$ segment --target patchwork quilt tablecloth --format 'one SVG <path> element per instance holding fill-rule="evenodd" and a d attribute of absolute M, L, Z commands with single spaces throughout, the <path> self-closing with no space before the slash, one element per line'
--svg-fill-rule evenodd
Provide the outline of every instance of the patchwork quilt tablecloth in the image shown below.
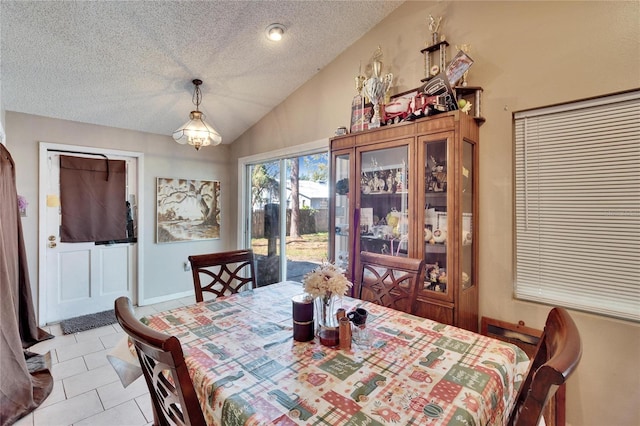
<path fill-rule="evenodd" d="M 208 424 L 229 426 L 242 425 L 504 425 L 529 363 L 525 353 L 513 345 L 458 328 L 347 297 L 337 303 L 348 311 L 358 306 L 368 310 L 367 328 L 372 338 L 370 348 L 361 348 L 354 344 L 350 350 L 321 346 L 317 340 L 305 343 L 293 341 L 292 297 L 303 292 L 300 284 L 285 282 L 164 312 L 147 318 L 149 326 L 165 333 L 176 335 L 182 343 L 188 368 Z"/>

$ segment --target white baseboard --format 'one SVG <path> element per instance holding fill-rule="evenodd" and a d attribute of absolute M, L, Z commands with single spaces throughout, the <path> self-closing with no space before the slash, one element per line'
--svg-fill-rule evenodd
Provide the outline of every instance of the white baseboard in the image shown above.
<path fill-rule="evenodd" d="M 142 300 L 138 300 L 138 306 L 145 306 L 173 300 L 178 299 L 185 297 L 190 296 L 194 297 L 194 304 L 195 302 L 195 295 L 194 290 L 190 290 L 184 292 L 171 294 Z"/>

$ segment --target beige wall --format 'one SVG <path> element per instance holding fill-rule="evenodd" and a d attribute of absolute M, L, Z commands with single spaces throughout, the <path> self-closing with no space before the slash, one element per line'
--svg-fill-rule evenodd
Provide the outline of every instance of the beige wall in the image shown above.
<path fill-rule="evenodd" d="M 44 200 L 45 194 L 38 194 L 38 180 L 39 142 L 44 142 L 139 152 L 144 153 L 144 211 L 139 226 L 144 226 L 144 252 L 142 256 L 144 271 L 144 298 L 157 301 L 168 298 L 177 293 L 193 291 L 191 273 L 183 271 L 183 264 L 189 255 L 223 250 L 235 247 L 235 232 L 229 224 L 229 218 L 235 215 L 235 198 L 230 196 L 230 182 L 228 161 L 229 149 L 227 145 L 197 152 L 192 147 L 176 144 L 171 137 L 49 118 L 7 111 L 6 120 L 7 146 L 16 164 L 17 191 L 29 200 L 28 217 L 22 218 L 33 294 L 37 299 L 38 271 L 38 234 L 38 203 Z M 155 198 L 157 177 L 169 177 L 220 180 L 222 192 L 221 216 L 222 226 L 220 239 L 195 242 L 186 242 L 167 244 L 155 244 Z"/>
<path fill-rule="evenodd" d="M 480 314 L 514 322 L 522 319 L 529 326 L 541 328 L 550 307 L 512 299 L 513 269 L 513 227 L 512 112 L 640 87 L 640 3 L 615 1 L 595 2 L 407 2 L 294 93 L 231 146 L 232 164 L 237 158 L 312 141 L 331 135 L 338 126 L 347 126 L 350 116 L 350 102 L 355 93 L 353 81 L 360 61 L 366 64 L 378 44 L 383 48 L 385 71 L 395 74 L 396 93 L 417 87 L 424 76 L 422 50 L 428 38 L 427 15 L 444 16 L 441 31 L 451 44 L 471 43 L 471 56 L 476 62 L 470 70 L 470 84 L 484 87 L 483 114 L 488 120 L 481 128 L 481 169 Z M 571 312 L 581 332 L 584 352 L 579 369 L 568 385 L 567 420 L 570 425 L 640 425 L 640 325 L 577 312 Z M 585 271 L 585 285 L 598 274 L 594 271 Z"/>

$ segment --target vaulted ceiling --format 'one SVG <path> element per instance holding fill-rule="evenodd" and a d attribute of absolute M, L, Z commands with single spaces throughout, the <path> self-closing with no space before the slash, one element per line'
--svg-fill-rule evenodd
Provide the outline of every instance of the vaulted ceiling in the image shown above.
<path fill-rule="evenodd" d="M 2 106 L 6 110 L 114 127 L 168 135 L 185 122 L 194 106 L 192 100 L 194 77 L 203 80 L 201 110 L 221 134 L 224 142 L 229 144 L 400 5 L 401 1 L 56 1 L 21 1 L 1 0 L 1 44 L 0 61 Z M 265 28 L 275 22 L 287 27 L 282 42 L 272 42 L 265 37 Z"/>

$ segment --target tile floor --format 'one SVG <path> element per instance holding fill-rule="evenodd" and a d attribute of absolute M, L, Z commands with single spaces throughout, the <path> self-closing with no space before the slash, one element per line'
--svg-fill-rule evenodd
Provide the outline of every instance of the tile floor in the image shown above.
<path fill-rule="evenodd" d="M 41 426 L 45 425 L 58 426 L 77 425 L 140 426 L 152 424 L 153 418 L 150 397 L 143 377 L 138 378 L 135 382 L 124 388 L 114 370 L 105 357 L 125 334 L 118 324 L 111 325 L 70 335 L 63 335 L 59 325 L 55 324 L 41 327 L 56 337 L 33 346 L 28 350 L 43 354 L 50 350 L 54 383 L 52 392 L 39 408 L 17 422 L 15 426 Z M 173 301 L 135 308 L 136 314 L 139 317 L 194 303 L 194 295 Z"/>

